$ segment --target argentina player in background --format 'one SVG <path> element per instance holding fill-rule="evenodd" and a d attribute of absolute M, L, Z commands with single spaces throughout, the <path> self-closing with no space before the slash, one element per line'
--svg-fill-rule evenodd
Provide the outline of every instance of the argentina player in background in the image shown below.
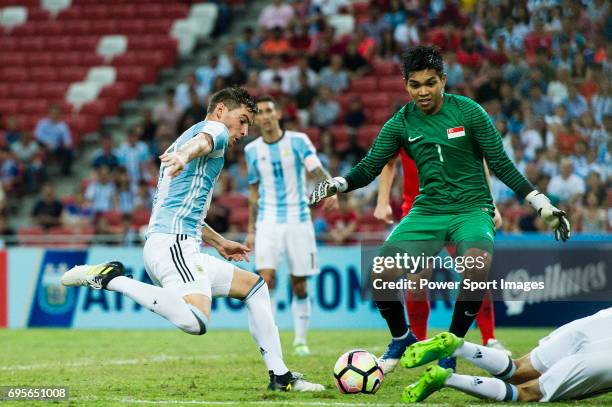
<path fill-rule="evenodd" d="M 319 270 L 316 252 L 316 241 L 306 194 L 306 184 L 305 169 L 317 183 L 332 178 L 322 166 L 313 145 L 306 134 L 282 129 L 280 125 L 281 113 L 272 97 L 266 95 L 258 98 L 255 122 L 261 131 L 261 136 L 247 145 L 245 151 L 248 172 L 249 192 L 249 218 L 246 245 L 255 249 L 255 265 L 257 273 L 264 278 L 270 290 L 276 289 L 276 271 L 283 256 L 286 252 L 289 265 L 293 298 L 291 304 L 294 323 L 294 353 L 303 356 L 310 354 L 306 339 L 311 309 L 311 305 L 307 290 L 307 277 L 318 274 Z M 337 207 L 337 196 L 325 201 L 325 208 Z M 275 301 L 272 300 L 273 311 L 276 307 Z"/>
<path fill-rule="evenodd" d="M 67 286 L 83 286 L 120 292 L 144 307 L 162 316 L 182 330 L 192 335 L 202 335 L 208 331 L 211 319 L 211 300 L 213 296 L 227 296 L 244 301 L 248 310 L 249 328 L 262 355 L 270 377 L 269 390 L 322 391 L 323 386 L 305 381 L 300 375 L 289 371 L 283 360 L 279 336 L 272 312 L 268 289 L 263 279 L 226 262 L 200 252 L 202 240 L 215 248 L 225 259 L 238 261 L 249 258 L 249 248 L 241 244 L 225 239 L 204 222 L 211 201 L 214 186 L 223 166 L 225 149 L 232 146 L 247 134 L 257 108 L 251 96 L 242 88 L 225 88 L 211 97 L 205 120 L 196 124 L 184 132 L 161 156 L 160 174 L 144 250 L 144 265 L 149 276 L 156 286 L 140 282 L 124 276 L 124 266 L 118 261 L 97 265 L 76 266 L 62 276 L 62 283 Z"/>

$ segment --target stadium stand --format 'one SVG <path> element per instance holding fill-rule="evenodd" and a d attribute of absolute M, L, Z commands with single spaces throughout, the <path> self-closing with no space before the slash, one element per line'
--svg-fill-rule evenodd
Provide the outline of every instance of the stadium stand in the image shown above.
<path fill-rule="evenodd" d="M 149 199 L 158 177 L 155 157 L 195 118 L 187 112 L 205 108 L 209 94 L 230 84 L 242 85 L 255 94 L 270 93 L 280 100 L 285 128 L 304 130 L 321 152 L 321 157 L 336 176 L 342 174 L 367 150 L 384 121 L 407 100 L 398 63 L 402 48 L 418 43 L 439 45 L 447 60 L 447 91 L 465 94 L 483 105 L 502 134 L 507 153 L 537 187 L 550 193 L 549 186 L 555 179 L 576 194 L 553 197 L 560 207 L 570 212 L 576 231 L 611 231 L 612 207 L 610 140 L 612 101 L 610 81 L 610 16 L 607 2 L 504 2 L 498 7 L 486 8 L 486 2 L 412 2 L 371 0 L 322 4 L 316 1 L 281 2 L 291 7 L 289 20 L 281 28 L 264 26 L 256 14 L 244 18 L 244 36 L 224 35 L 217 37 L 199 68 L 187 73 L 196 75 L 193 83 L 182 74 L 171 81 L 179 84 L 176 93 L 156 106 L 146 106 L 147 120 L 135 128 L 148 147 L 148 155 L 135 159 L 128 154 L 120 166 L 141 165 L 143 178 L 132 181 L 134 198 L 142 208 L 150 207 Z M 11 29 L 0 37 L 0 58 L 5 62 L 0 68 L 0 112 L 3 118 L 16 117 L 22 130 L 32 130 L 51 104 L 59 101 L 74 138 L 99 128 L 100 118 L 117 113 L 121 101 L 135 97 L 142 85 L 155 82 L 162 68 L 175 64 L 177 56 L 197 53 L 198 36 L 211 35 L 219 27 L 210 22 L 227 18 L 224 6 L 245 3 L 237 2 L 187 4 L 180 1 L 97 4 L 93 1 L 46 1 L 19 2 L 22 12 L 4 12 L 18 2 L 1 0 L 2 24 Z M 334 54 L 342 55 L 343 69 L 350 79 L 349 89 L 331 95 L 341 111 L 330 124 L 317 127 L 312 108 L 318 101 L 318 79 Z M 544 230 L 542 226 L 512 192 L 494 178 L 493 193 L 505 220 L 503 234 Z M 222 180 L 216 191 L 216 203 L 229 209 L 230 230 L 243 233 L 245 218 L 242 184 L 233 176 Z M 371 217 L 375 196 L 369 189 L 347 202 L 358 215 L 358 231 L 379 233 L 381 228 Z M 228 153 L 226 164 L 230 173 L 239 174 L 239 150 Z M 76 99 L 76 111 L 65 99 L 75 87 L 91 92 Z M 266 16 L 285 16 L 288 8 L 269 7 Z M 280 67 L 262 53 L 262 49 L 281 57 Z M 315 211 L 321 225 L 330 224 L 330 215 Z M 393 208 L 399 208 L 400 192 L 398 184 L 393 193 Z M 272 68 L 274 74 L 262 83 L 260 72 Z M 132 221 L 143 225 L 145 212 L 139 213 Z M 109 214 L 108 224 L 118 226 L 120 219 Z M 354 111 L 348 111 L 352 100 L 361 101 Z M 200 106 L 191 106 L 190 91 Z M 538 88 L 541 96 L 533 97 L 532 88 Z"/>

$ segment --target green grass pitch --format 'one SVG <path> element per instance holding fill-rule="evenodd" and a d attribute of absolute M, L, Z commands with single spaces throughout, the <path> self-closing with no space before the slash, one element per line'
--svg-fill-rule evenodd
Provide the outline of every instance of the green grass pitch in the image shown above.
<path fill-rule="evenodd" d="M 0 330 L 2 349 L 0 353 L 0 386 L 68 386 L 70 394 L 70 402 L 57 402 L 52 404 L 105 406 L 112 405 L 146 405 L 205 406 L 210 405 L 283 406 L 382 406 L 401 405 L 399 400 L 403 387 L 415 380 L 423 369 L 406 370 L 401 367 L 386 377 L 379 392 L 374 395 L 341 395 L 333 386 L 332 369 L 337 357 L 348 349 L 362 348 L 380 356 L 386 345 L 389 335 L 381 330 L 310 331 L 309 338 L 311 349 L 315 354 L 309 357 L 298 357 L 291 354 L 291 332 L 281 333 L 287 365 L 292 369 L 304 373 L 307 378 L 325 384 L 327 391 L 317 394 L 272 393 L 266 391 L 267 372 L 254 343 L 247 331 L 213 331 L 201 337 L 188 335 L 176 330 L 128 331 L 48 330 Z M 497 335 L 516 355 L 524 355 L 549 329 L 497 329 Z M 427 399 L 427 405 L 493 405 L 449 389 L 445 389 Z M 580 402 L 589 405 L 612 405 L 612 394 Z M 470 374 L 487 374 L 463 362 L 459 362 L 459 372 Z M 47 402 L 18 401 L 0 404 L 18 406 L 51 404 Z M 472 330 L 467 339 L 479 342 L 477 331 Z M 577 402 L 555 404 L 555 406 L 577 405 Z"/>

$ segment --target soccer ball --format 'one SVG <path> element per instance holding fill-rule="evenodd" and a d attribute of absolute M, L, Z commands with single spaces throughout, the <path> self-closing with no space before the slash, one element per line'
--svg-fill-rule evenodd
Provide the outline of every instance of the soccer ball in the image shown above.
<path fill-rule="evenodd" d="M 380 388 L 383 378 L 383 373 L 374 355 L 364 350 L 352 350 L 343 354 L 337 361 L 334 367 L 334 379 L 336 386 L 341 393 L 368 393 L 373 394 Z"/>

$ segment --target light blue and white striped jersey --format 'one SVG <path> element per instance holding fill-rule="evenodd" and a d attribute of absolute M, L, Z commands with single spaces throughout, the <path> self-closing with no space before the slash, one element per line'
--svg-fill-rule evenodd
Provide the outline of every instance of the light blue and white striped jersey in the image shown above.
<path fill-rule="evenodd" d="M 244 147 L 248 171 L 248 179 L 249 185 L 259 183 L 258 221 L 272 222 L 281 224 L 303 222 L 311 219 L 306 192 L 306 184 L 305 169 L 311 171 L 321 165 L 313 145 L 306 134 L 292 131 L 284 131 L 283 136 L 277 141 L 273 143 L 266 143 L 261 136 Z"/>
<path fill-rule="evenodd" d="M 175 152 L 185 143 L 199 133 L 206 133 L 211 136 L 214 144 L 213 149 L 208 155 L 197 158 L 189 162 L 177 177 L 172 178 L 166 173 L 166 169 L 162 164 L 148 229 L 147 237 L 152 233 L 184 234 L 201 240 L 201 232 L 207 212 L 212 198 L 214 185 L 224 165 L 224 152 L 227 146 L 229 135 L 228 129 L 224 124 L 214 121 L 202 121 L 187 129 L 165 152 Z"/>

